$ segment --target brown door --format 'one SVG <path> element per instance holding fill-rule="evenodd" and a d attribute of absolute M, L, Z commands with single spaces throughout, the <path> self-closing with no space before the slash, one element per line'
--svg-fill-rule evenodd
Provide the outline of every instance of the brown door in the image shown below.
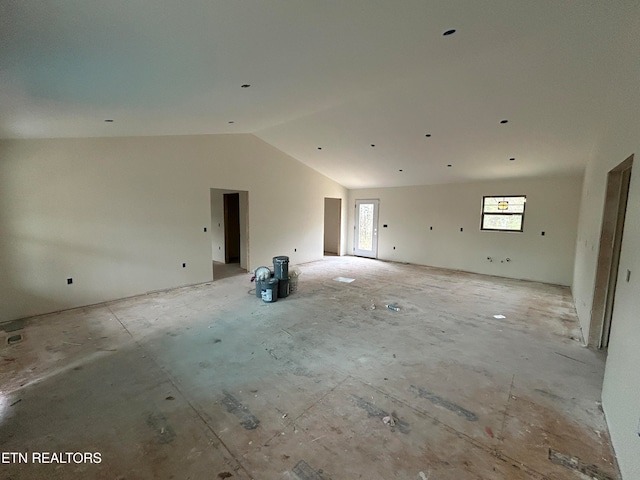
<path fill-rule="evenodd" d="M 225 246 L 225 263 L 240 263 L 240 219 L 239 196 L 237 192 L 223 195 L 224 205 L 224 224 Z"/>

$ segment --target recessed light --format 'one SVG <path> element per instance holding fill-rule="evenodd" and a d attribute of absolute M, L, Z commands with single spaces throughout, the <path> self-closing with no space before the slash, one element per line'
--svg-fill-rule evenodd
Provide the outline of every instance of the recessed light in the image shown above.
<path fill-rule="evenodd" d="M 248 88 L 252 85 L 248 84 L 245 84 L 241 85 L 241 88 Z"/>
<path fill-rule="evenodd" d="M 322 147 L 317 147 L 318 150 L 322 150 Z"/>
<path fill-rule="evenodd" d="M 429 138 L 430 137 L 433 135 L 429 134 L 425 134 L 425 137 Z"/>
<path fill-rule="evenodd" d="M 443 33 L 443 36 L 448 36 L 453 34 L 457 31 L 455 29 L 451 29 L 446 31 Z"/>
<path fill-rule="evenodd" d="M 234 122 L 236 121 L 230 121 L 227 123 L 232 124 L 236 123 Z"/>
<path fill-rule="evenodd" d="M 400 169 L 397 171 L 402 172 L 403 172 L 403 169 Z"/>
<path fill-rule="evenodd" d="M 371 147 L 375 147 L 375 144 L 371 144 Z"/>
<path fill-rule="evenodd" d="M 515 161 L 516 159 L 513 157 L 508 160 L 512 161 Z"/>
<path fill-rule="evenodd" d="M 447 167 L 452 167 L 452 164 L 448 164 Z"/>
<path fill-rule="evenodd" d="M 501 120 L 500 123 L 503 124 L 509 123 L 508 122 L 508 120 L 504 119 L 505 120 Z"/>
<path fill-rule="evenodd" d="M 112 119 L 105 119 L 104 122 L 108 123 L 112 123 L 115 121 Z"/>

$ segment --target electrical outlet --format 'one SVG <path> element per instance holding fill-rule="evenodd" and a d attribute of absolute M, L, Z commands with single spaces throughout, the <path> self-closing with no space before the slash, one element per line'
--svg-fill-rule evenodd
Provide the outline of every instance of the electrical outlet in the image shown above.
<path fill-rule="evenodd" d="M 297 252 L 297 248 L 294 248 L 294 252 Z"/>
<path fill-rule="evenodd" d="M 463 232 L 463 227 L 461 227 L 460 230 L 460 232 Z"/>
<path fill-rule="evenodd" d="M 71 278 L 67 278 L 67 284 L 70 285 L 73 283 L 73 279 Z"/>
<path fill-rule="evenodd" d="M 204 227 L 204 231 L 206 234 L 207 230 L 207 227 Z"/>
<path fill-rule="evenodd" d="M 182 263 L 182 267 L 185 268 L 186 268 L 186 263 Z"/>
<path fill-rule="evenodd" d="M 545 231 L 542 231 L 541 234 L 541 236 L 545 236 Z"/>

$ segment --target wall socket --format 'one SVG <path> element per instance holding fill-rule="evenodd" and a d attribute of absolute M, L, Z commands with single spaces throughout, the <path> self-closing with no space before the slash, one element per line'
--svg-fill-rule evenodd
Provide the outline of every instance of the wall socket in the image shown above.
<path fill-rule="evenodd" d="M 71 278 L 67 278 L 67 284 L 70 285 L 73 283 L 73 279 Z"/>

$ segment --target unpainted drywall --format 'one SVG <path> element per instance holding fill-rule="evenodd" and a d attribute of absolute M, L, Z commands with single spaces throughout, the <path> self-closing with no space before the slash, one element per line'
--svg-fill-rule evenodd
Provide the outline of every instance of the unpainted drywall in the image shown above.
<path fill-rule="evenodd" d="M 324 225 L 324 251 L 330 253 L 334 253 L 338 254 L 340 251 L 340 244 L 341 206 L 342 202 L 341 199 L 331 198 L 325 198 L 325 203 L 324 210 L 325 214 Z"/>
<path fill-rule="evenodd" d="M 640 91 L 637 87 L 637 80 L 640 75 L 640 57 L 638 37 L 640 30 L 640 18 L 636 4 L 626 19 L 612 35 L 611 42 L 615 42 L 611 52 L 620 68 L 611 70 L 611 84 L 602 90 L 607 106 L 602 111 L 602 130 L 595 140 L 593 155 L 586 168 L 579 221 L 574 278 L 573 293 L 579 318 L 586 338 L 589 332 L 599 246 L 608 172 L 633 154 L 634 158 L 621 252 L 603 388 L 603 406 L 623 480 L 635 480 L 640 478 L 640 370 L 640 319 L 640 189 Z"/>
<path fill-rule="evenodd" d="M 380 200 L 378 234 L 378 258 L 507 277 L 525 279 L 569 286 L 572 277 L 576 232 L 582 177 L 559 177 L 443 185 L 351 190 L 349 194 L 349 226 L 348 251 L 353 253 L 354 200 L 363 198 Z M 527 195 L 523 233 L 480 231 L 482 197 L 486 195 Z"/>
<path fill-rule="evenodd" d="M 0 140 L 0 306 L 0 321 L 7 320 L 144 293 L 150 291 L 211 281 L 211 235 L 203 229 L 211 225 L 210 187 L 248 191 L 248 224 L 243 227 L 250 232 L 250 250 L 247 268 L 270 264 L 274 255 L 289 255 L 292 264 L 320 259 L 323 255 L 324 197 L 347 198 L 344 188 L 252 135 L 217 135 L 76 139 Z M 69 286 L 66 278 L 74 278 Z"/>

